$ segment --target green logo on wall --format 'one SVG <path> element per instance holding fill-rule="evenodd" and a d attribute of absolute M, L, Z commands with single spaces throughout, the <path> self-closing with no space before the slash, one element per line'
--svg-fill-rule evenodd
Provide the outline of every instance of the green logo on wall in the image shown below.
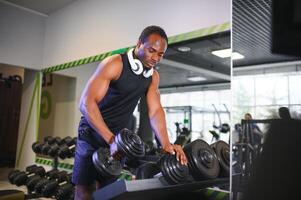
<path fill-rule="evenodd" d="M 41 99 L 41 110 L 40 115 L 42 119 L 47 119 L 49 116 L 51 112 L 51 104 L 52 106 L 51 96 L 49 92 L 45 90 L 43 92 L 42 90 Z"/>

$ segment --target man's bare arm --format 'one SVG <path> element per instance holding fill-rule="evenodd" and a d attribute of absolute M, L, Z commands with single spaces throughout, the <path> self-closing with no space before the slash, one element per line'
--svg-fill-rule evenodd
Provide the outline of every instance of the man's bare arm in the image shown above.
<path fill-rule="evenodd" d="M 102 116 L 100 110 L 99 112 L 98 104 L 103 98 L 107 92 L 110 82 L 110 81 L 118 79 L 121 73 L 122 67 L 122 61 L 120 55 L 114 55 L 102 61 L 95 72 L 89 80 L 82 94 L 80 101 L 79 108 L 81 112 L 95 131 L 102 136 L 103 139 L 109 144 L 111 143 L 114 137 L 113 133 L 109 129 L 105 123 Z"/>
<path fill-rule="evenodd" d="M 164 150 L 170 153 L 176 153 L 177 159 L 181 161 L 182 164 L 187 164 L 187 159 L 185 155 L 181 146 L 177 145 L 172 145 L 169 140 L 169 138 L 167 132 L 166 124 L 165 113 L 162 106 L 160 102 L 159 83 L 159 75 L 157 71 L 154 71 L 154 73 L 152 77 L 152 82 L 148 89 L 147 96 L 146 96 L 148 108 L 148 110 L 151 126 L 153 130 L 159 139 L 161 143 L 163 150 Z"/>

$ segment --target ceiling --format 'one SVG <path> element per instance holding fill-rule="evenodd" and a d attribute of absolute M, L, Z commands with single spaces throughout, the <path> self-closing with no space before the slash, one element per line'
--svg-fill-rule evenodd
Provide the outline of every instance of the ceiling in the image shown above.
<path fill-rule="evenodd" d="M 158 64 L 158 69 L 160 76 L 160 88 L 177 87 L 183 86 L 200 85 L 216 83 L 224 83 L 230 81 L 230 58 L 221 58 L 211 54 L 212 51 L 217 50 L 223 49 L 230 48 L 230 31 L 224 32 L 183 42 L 170 45 L 167 50 L 162 61 Z M 194 77 L 199 76 L 204 78 L 207 80 L 194 82 L 188 80 L 189 77 Z M 189 47 L 191 50 L 188 52 L 182 52 L 177 49 L 180 47 Z"/>
<path fill-rule="evenodd" d="M 272 0 L 249 1 L 243 0 L 232 0 L 232 16 L 233 50 L 240 53 L 246 57 L 243 59 L 233 61 L 233 67 L 240 67 L 261 64 L 284 62 L 290 61 L 301 60 L 301 58 L 290 56 L 275 54 L 271 53 L 271 20 L 272 22 L 271 8 Z"/>
<path fill-rule="evenodd" d="M 42 14 L 49 15 L 54 12 L 58 10 L 75 1 L 77 0 L 3 0 L 3 2 L 7 2 L 11 4 L 23 7 L 38 12 Z"/>
<path fill-rule="evenodd" d="M 220 58 L 212 54 L 211 51 L 221 49 L 230 48 L 230 31 L 219 33 L 174 44 L 170 45 L 163 59 L 158 66 L 158 70 L 160 74 L 160 88 L 170 88 L 187 86 L 206 85 L 224 83 L 230 83 L 230 58 Z M 76 0 L 5 0 L 1 2 L 7 2 L 12 5 L 18 6 L 38 12 L 44 15 L 48 15 L 75 1 Z M 194 77 L 199 76 L 206 79 L 202 81 L 193 82 L 186 79 L 189 77 Z M 178 47 L 188 47 L 192 50 L 188 52 L 182 52 L 178 50 Z"/>

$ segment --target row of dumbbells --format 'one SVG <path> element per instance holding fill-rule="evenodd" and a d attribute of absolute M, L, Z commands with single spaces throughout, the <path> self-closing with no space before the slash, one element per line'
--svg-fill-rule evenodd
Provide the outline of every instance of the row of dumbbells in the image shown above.
<path fill-rule="evenodd" d="M 186 182 L 203 180 L 214 179 L 218 177 L 229 177 L 230 166 L 229 145 L 223 141 L 219 141 L 211 145 L 202 140 L 196 140 L 184 146 L 184 151 L 188 159 L 188 166 L 180 164 L 175 155 L 165 154 L 167 153 L 161 155 L 157 162 L 146 163 L 147 166 L 141 166 L 140 169 L 148 170 L 150 164 L 158 170 L 152 175 L 154 175 L 160 172 L 168 184 L 176 184 Z M 115 142 L 117 145 L 119 155 L 124 158 L 131 159 L 142 159 L 145 155 L 145 151 L 144 144 L 138 135 L 126 129 L 122 129 L 115 137 Z M 110 156 L 110 150 L 105 148 L 100 148 L 94 153 L 92 158 L 94 165 L 98 172 L 98 177 L 100 180 L 113 178 L 120 175 L 123 166 L 119 160 Z"/>
<path fill-rule="evenodd" d="M 36 198 L 41 197 L 54 198 L 58 200 L 73 200 L 74 196 L 74 186 L 71 181 L 72 174 L 65 171 L 60 171 L 56 169 L 51 170 L 46 172 L 42 166 L 33 165 L 26 167 L 25 171 L 14 170 L 9 173 L 8 177 L 9 183 L 19 186 L 27 186 L 28 195 L 32 196 Z"/>
<path fill-rule="evenodd" d="M 136 171 L 136 179 L 145 179 L 152 178 L 160 173 L 162 177 L 163 175 L 165 181 L 170 184 L 176 184 L 195 181 L 200 181 L 209 180 L 226 177 L 229 178 L 230 168 L 230 162 L 229 145 L 223 141 L 218 141 L 210 145 L 203 140 L 198 139 L 184 146 L 184 151 L 188 160 L 188 166 L 182 165 L 177 161 L 175 156 L 166 154 L 161 156 L 158 162 L 147 162 L 139 166 Z"/>
<path fill-rule="evenodd" d="M 70 158 L 74 157 L 74 154 L 76 146 L 76 142 L 77 138 L 68 136 L 64 138 L 48 136 L 44 138 L 44 142 L 36 142 L 32 144 L 32 149 L 36 154 L 40 154 L 45 155 L 52 157 L 58 157 L 62 159 Z"/>

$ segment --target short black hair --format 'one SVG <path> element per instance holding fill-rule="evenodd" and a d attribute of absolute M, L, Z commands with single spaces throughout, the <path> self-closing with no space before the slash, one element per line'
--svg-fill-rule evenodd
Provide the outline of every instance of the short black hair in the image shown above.
<path fill-rule="evenodd" d="M 152 25 L 153 26 L 149 26 L 145 28 L 142 32 L 139 37 L 139 40 L 143 43 L 145 42 L 149 35 L 153 34 L 157 34 L 162 37 L 162 38 L 166 40 L 166 41 L 168 45 L 168 38 L 163 28 L 162 28 L 158 26 Z"/>
<path fill-rule="evenodd" d="M 245 117 L 247 115 L 251 117 L 252 119 L 252 115 L 249 113 L 245 113 Z"/>
<path fill-rule="evenodd" d="M 279 117 L 283 119 L 291 119 L 291 117 L 289 109 L 286 107 L 281 107 L 278 109 L 279 115 Z"/>

